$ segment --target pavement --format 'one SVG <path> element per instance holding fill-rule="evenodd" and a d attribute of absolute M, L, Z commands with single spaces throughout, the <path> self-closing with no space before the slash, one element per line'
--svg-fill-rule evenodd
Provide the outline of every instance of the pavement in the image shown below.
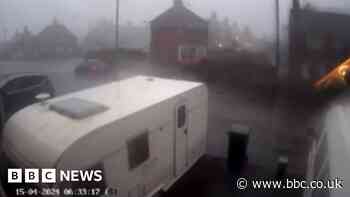
<path fill-rule="evenodd" d="M 196 196 L 213 196 L 218 193 L 227 196 L 234 194 L 245 196 L 253 194 L 249 190 L 245 193 L 232 191 L 233 184 L 226 175 L 225 160 L 227 156 L 227 139 L 226 132 L 230 129 L 232 124 L 243 124 L 252 128 L 247 153 L 249 162 L 242 173 L 249 178 L 257 177 L 266 179 L 271 177 L 276 170 L 277 160 L 280 155 L 286 155 L 290 157 L 291 164 L 288 169 L 291 175 L 301 177 L 305 174 L 306 166 L 307 141 L 303 140 L 305 136 L 303 125 L 306 112 L 302 103 L 292 102 L 288 95 L 283 94 L 279 90 L 275 73 L 270 72 L 266 74 L 258 72 L 251 76 L 240 75 L 238 68 L 234 80 L 222 83 L 218 82 L 208 83 L 209 93 L 209 109 L 207 154 L 186 177 L 177 188 L 175 194 L 185 195 L 187 191 Z M 140 74 L 187 80 L 202 80 L 201 78 L 175 66 L 162 66 L 143 61 L 130 61 L 120 62 L 116 71 L 104 76 L 92 76 L 84 78 L 78 77 L 74 74 L 74 69 L 82 59 L 78 59 L 28 62 L 0 62 L 0 73 L 23 72 L 42 72 L 48 74 L 53 83 L 58 95 L 61 95 L 99 85 L 110 81 L 119 80 Z M 265 195 L 263 191 L 254 196 L 267 196 L 276 195 L 276 191 Z"/>
<path fill-rule="evenodd" d="M 269 173 L 268 170 L 260 166 L 257 166 L 252 163 L 248 162 L 243 169 L 238 175 L 232 175 L 227 168 L 225 160 L 209 156 L 205 156 L 184 176 L 168 191 L 162 197 L 192 196 L 211 197 L 239 197 L 277 197 L 281 196 L 290 197 L 295 197 L 302 196 L 302 190 L 298 189 L 253 189 L 252 181 L 266 180 L 273 181 L 277 180 L 274 173 Z M 243 178 L 247 183 L 247 187 L 238 188 L 237 183 Z M 291 179 L 295 178 L 300 180 L 300 177 L 287 177 Z"/>

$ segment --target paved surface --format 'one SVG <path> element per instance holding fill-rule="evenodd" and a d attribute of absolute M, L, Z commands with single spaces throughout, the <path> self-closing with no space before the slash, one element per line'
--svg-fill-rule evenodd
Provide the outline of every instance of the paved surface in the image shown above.
<path fill-rule="evenodd" d="M 255 197 L 278 197 L 282 196 L 289 197 L 295 197 L 302 196 L 302 191 L 297 189 L 253 189 L 251 181 L 264 180 L 276 180 L 273 174 L 270 173 L 264 168 L 251 163 L 248 163 L 239 175 L 230 175 L 227 169 L 225 160 L 208 156 L 202 158 L 193 169 L 176 183 L 169 191 L 165 193 L 164 197 L 190 196 L 213 197 Z M 238 189 L 237 184 L 237 179 L 244 177 L 248 182 L 247 189 Z M 296 177 L 288 177 L 291 178 L 298 178 Z"/>
<path fill-rule="evenodd" d="M 104 76 L 96 77 L 87 77 L 83 78 L 81 77 L 77 77 L 74 72 L 75 67 L 83 60 L 77 57 L 76 59 L 61 60 L 41 61 L 5 62 L 0 62 L 0 74 L 4 74 L 18 72 L 37 72 L 44 73 L 48 75 L 52 81 L 55 88 L 58 94 L 62 95 L 71 92 L 76 91 L 87 88 L 102 84 L 112 79 L 113 75 Z"/>
<path fill-rule="evenodd" d="M 247 176 L 251 177 L 255 175 L 266 178 L 272 175 L 276 167 L 277 156 L 282 153 L 291 156 L 290 161 L 294 164 L 290 166 L 290 171 L 294 174 L 302 174 L 305 169 L 305 155 L 298 156 L 307 151 L 296 148 L 301 144 L 307 143 L 299 139 L 304 139 L 304 132 L 297 127 L 303 117 L 298 115 L 305 113 L 302 105 L 291 102 L 288 97 L 275 91 L 276 80 L 273 72 L 268 76 L 263 74 L 252 76 L 242 76 L 239 72 L 235 74 L 239 80 L 226 83 L 209 83 L 209 105 L 208 140 L 207 153 L 213 158 L 220 158 L 217 160 L 206 160 L 197 168 L 201 170 L 194 170 L 194 180 L 200 181 L 197 185 L 198 188 L 208 188 L 205 181 L 209 181 L 214 184 L 209 187 L 209 193 L 214 195 L 216 190 L 227 191 L 222 184 L 225 172 L 223 165 L 226 156 L 227 144 L 226 131 L 230 128 L 233 123 L 245 124 L 252 128 L 248 150 L 249 166 L 247 172 Z M 110 81 L 117 80 L 141 74 L 152 75 L 171 78 L 179 78 L 191 80 L 202 80 L 192 74 L 187 73 L 176 67 L 157 66 L 147 62 L 136 62 L 138 61 L 121 62 L 116 71 L 104 76 L 77 77 L 74 73 L 75 66 L 78 65 L 81 59 L 70 59 L 70 60 L 30 62 L 0 62 L 0 73 L 25 72 L 43 72 L 49 75 L 59 95 L 99 85 Z M 215 170 L 204 177 L 197 171 L 211 172 L 211 168 Z M 213 176 L 217 179 L 212 179 L 207 176 Z M 297 111 L 294 115 L 290 115 Z M 291 125 L 294 130 L 292 132 Z M 206 189 L 202 191 L 206 193 Z"/>

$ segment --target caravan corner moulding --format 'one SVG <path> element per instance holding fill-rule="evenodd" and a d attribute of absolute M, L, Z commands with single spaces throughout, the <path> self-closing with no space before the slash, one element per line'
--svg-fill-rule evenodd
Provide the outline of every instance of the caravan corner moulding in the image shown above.
<path fill-rule="evenodd" d="M 82 169 L 100 169 L 103 173 L 103 181 L 96 184 L 102 187 L 117 188 L 119 197 L 138 196 L 149 196 L 160 190 L 166 190 L 173 184 L 203 156 L 206 150 L 207 131 L 208 95 L 206 86 L 201 83 L 167 79 L 145 76 L 138 76 L 133 78 L 115 82 L 48 100 L 46 105 L 34 104 L 25 108 L 12 116 L 6 124 L 3 133 L 2 143 L 5 159 L 19 168 L 54 168 L 58 170 Z M 66 187 L 81 186 L 81 183 L 64 183 L 56 182 L 58 188 L 62 183 Z"/>

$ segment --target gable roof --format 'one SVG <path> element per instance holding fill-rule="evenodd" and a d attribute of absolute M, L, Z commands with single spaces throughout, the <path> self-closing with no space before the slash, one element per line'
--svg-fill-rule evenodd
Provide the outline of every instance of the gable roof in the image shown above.
<path fill-rule="evenodd" d="M 38 39 L 43 43 L 50 43 L 54 41 L 60 40 L 62 42 L 63 39 L 66 44 L 73 44 L 77 41 L 77 37 L 69 30 L 68 31 L 67 27 L 57 22 L 54 22 L 54 23 L 48 26 L 37 35 Z"/>
<path fill-rule="evenodd" d="M 159 27 L 188 27 L 203 28 L 207 28 L 208 26 L 208 22 L 200 17 L 190 10 L 188 9 L 184 6 L 183 5 L 179 6 L 174 5 L 174 6 L 169 9 L 151 21 L 151 24 L 152 28 Z"/>

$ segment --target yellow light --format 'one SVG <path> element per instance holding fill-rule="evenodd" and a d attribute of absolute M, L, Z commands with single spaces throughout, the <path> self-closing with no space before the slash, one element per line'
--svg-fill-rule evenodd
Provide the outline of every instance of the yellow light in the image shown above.
<path fill-rule="evenodd" d="M 330 87 L 336 84 L 342 83 L 346 83 L 346 76 L 350 70 L 350 58 L 335 68 L 320 79 L 312 85 L 316 88 L 316 89 L 321 90 L 321 89 Z"/>
<path fill-rule="evenodd" d="M 338 74 L 342 76 L 342 77 L 346 77 L 347 72 L 348 70 L 348 66 L 347 65 L 343 65 L 339 67 L 338 70 Z"/>

